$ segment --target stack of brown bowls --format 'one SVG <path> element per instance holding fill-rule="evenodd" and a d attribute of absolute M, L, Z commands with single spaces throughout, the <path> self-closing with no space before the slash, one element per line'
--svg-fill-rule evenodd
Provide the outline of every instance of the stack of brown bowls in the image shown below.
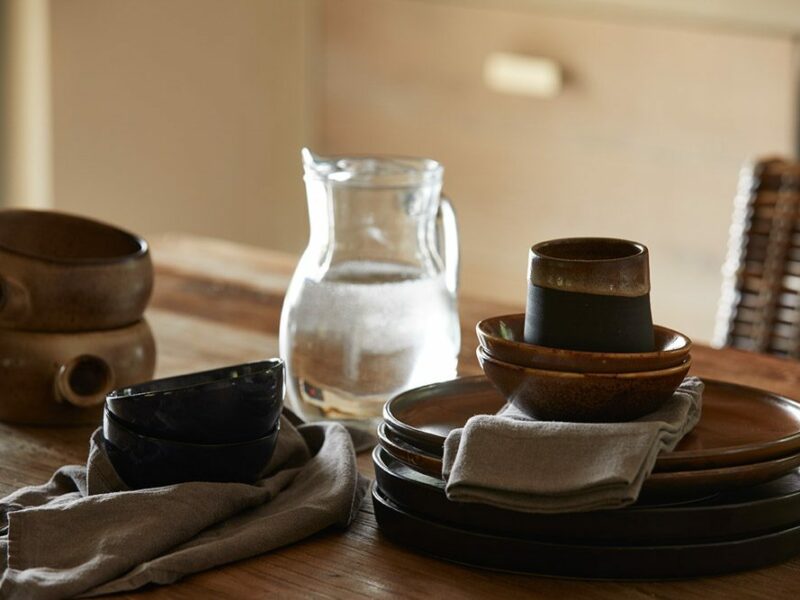
<path fill-rule="evenodd" d="M 0 420 L 14 423 L 60 425 L 93 424 L 99 422 L 105 395 L 112 389 L 151 379 L 155 364 L 155 345 L 151 331 L 143 315 L 152 291 L 153 271 L 147 243 L 137 236 L 97 221 L 50 211 L 0 210 Z"/>
<path fill-rule="evenodd" d="M 691 365 L 691 340 L 683 334 L 662 326 L 654 326 L 655 350 L 648 352 L 598 352 L 563 349 L 535 345 L 524 342 L 525 313 L 490 318 L 479 322 L 476 328 L 480 344 L 476 354 L 486 375 L 508 400 L 524 412 L 539 419 L 587 422 L 622 421 L 634 419 L 653 411 L 669 398 L 686 375 Z"/>

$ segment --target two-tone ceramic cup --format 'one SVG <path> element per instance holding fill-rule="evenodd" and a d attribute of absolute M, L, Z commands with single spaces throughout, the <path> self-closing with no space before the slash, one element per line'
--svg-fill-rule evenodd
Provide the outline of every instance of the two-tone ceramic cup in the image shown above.
<path fill-rule="evenodd" d="M 153 284 L 153 269 L 147 243 L 137 236 L 112 226 L 86 218 L 50 211 L 12 209 L 0 211 L 0 328 L 42 332 L 94 331 L 119 328 L 130 325 L 140 320 L 150 297 Z"/>
<path fill-rule="evenodd" d="M 591 352 L 650 352 L 654 350 L 654 333 L 650 303 L 649 255 L 646 247 L 636 242 L 611 238 L 565 238 L 538 243 L 531 248 L 529 257 L 528 292 L 524 331 L 524 342 L 541 346 Z"/>

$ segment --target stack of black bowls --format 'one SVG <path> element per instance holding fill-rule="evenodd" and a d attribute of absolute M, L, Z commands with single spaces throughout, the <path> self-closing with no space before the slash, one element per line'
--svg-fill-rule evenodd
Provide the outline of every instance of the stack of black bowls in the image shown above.
<path fill-rule="evenodd" d="M 120 477 L 132 488 L 156 487 L 190 481 L 236 482 L 249 483 L 258 479 L 268 464 L 277 444 L 284 391 L 284 363 L 279 358 L 163 379 L 115 390 L 107 396 L 103 422 L 103 436 L 110 460 Z"/>

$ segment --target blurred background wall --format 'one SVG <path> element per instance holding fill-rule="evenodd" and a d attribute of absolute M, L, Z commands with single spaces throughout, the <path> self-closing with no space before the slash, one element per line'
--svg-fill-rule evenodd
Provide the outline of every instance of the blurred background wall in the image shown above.
<path fill-rule="evenodd" d="M 445 187 L 460 214 L 463 292 L 523 304 L 527 247 L 536 240 L 577 235 L 608 235 L 636 239 L 650 246 L 655 319 L 705 341 L 711 337 L 738 169 L 749 156 L 794 154 L 797 112 L 795 14 L 786 0 L 719 3 L 619 0 L 550 2 L 542 0 L 69 0 L 42 0 L 47 8 L 52 166 L 40 175 L 52 183 L 51 201 L 55 208 L 97 216 L 150 236 L 169 231 L 187 231 L 298 253 L 304 248 L 308 226 L 298 150 L 306 143 L 320 153 L 390 153 L 431 156 L 445 164 Z M 564 73 L 563 89 L 550 98 L 501 94 L 484 84 L 485 59 L 496 51 L 548 59 Z"/>
<path fill-rule="evenodd" d="M 31 207 L 46 208 L 52 205 L 53 198 L 52 181 L 52 128 L 49 0 L 0 0 L 0 205 L 23 205 Z"/>
<path fill-rule="evenodd" d="M 310 37 L 315 32 L 313 4 L 295 0 L 67 0 L 51 1 L 53 114 L 54 204 L 60 209 L 95 215 L 149 235 L 164 231 L 187 231 L 293 251 L 302 249 L 306 223 L 299 158 L 300 147 L 313 137 L 313 94 L 308 93 Z"/>

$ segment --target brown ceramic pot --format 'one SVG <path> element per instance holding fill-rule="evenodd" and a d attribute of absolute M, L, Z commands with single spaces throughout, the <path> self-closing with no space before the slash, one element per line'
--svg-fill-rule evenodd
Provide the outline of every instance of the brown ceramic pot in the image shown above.
<path fill-rule="evenodd" d="M 140 321 L 151 294 L 153 282 L 153 270 L 147 243 L 139 237 L 111 226 L 85 218 L 49 211 L 21 210 L 2 210 L 0 214 L 0 328 L 55 332 L 104 330 L 122 327 Z"/>
<path fill-rule="evenodd" d="M 658 370 L 676 366 L 684 362 L 689 354 L 693 342 L 686 336 L 666 327 L 654 325 L 655 351 L 635 353 L 601 352 L 587 352 L 539 346 L 525 343 L 523 333 L 525 315 L 521 313 L 484 319 L 477 324 L 476 331 L 482 348 L 489 356 L 502 361 L 525 367 L 549 370 L 596 373 L 617 373 Z"/>
<path fill-rule="evenodd" d="M 0 420 L 15 423 L 53 425 L 100 424 L 104 396 L 113 389 L 152 379 L 155 365 L 155 342 L 147 322 L 143 320 L 133 325 L 108 331 L 81 333 L 47 333 L 0 330 Z"/>
<path fill-rule="evenodd" d="M 656 371 L 612 374 L 579 373 L 526 368 L 491 358 L 478 348 L 478 359 L 487 377 L 507 399 L 525 413 L 539 420 L 582 422 L 615 422 L 632 420 L 652 412 L 670 397 L 686 375 L 691 365 L 691 357 L 679 366 Z"/>

